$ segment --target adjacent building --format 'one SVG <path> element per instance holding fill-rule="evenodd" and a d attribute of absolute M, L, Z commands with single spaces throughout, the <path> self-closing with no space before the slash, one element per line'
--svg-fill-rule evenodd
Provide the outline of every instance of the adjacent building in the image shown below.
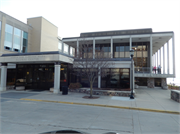
<path fill-rule="evenodd" d="M 134 85 L 138 85 L 141 88 L 147 88 L 164 87 L 166 84 L 166 78 L 170 78 L 175 77 L 175 58 L 174 35 L 173 31 L 165 32 L 153 32 L 151 28 L 143 29 L 123 30 L 109 31 L 95 32 L 81 33 L 79 37 L 73 37 L 61 39 L 58 35 L 58 27 L 42 17 L 27 18 L 27 24 L 26 24 L 0 11 L 0 45 L 1 81 L 0 90 L 3 91 L 7 89 L 7 86 L 13 85 L 15 89 L 19 86 L 23 86 L 27 89 L 44 89 L 48 90 L 52 87 L 54 87 L 54 93 L 58 93 L 62 85 L 67 86 L 73 82 L 80 82 L 84 88 L 89 86 L 87 78 L 73 76 L 70 69 L 73 65 L 73 57 L 79 52 L 79 48 L 85 39 L 88 43 L 92 45 L 93 55 L 99 52 L 95 50 L 103 50 L 105 55 L 104 56 L 111 59 L 114 63 L 114 66 L 107 68 L 100 68 L 104 71 L 113 72 L 113 75 L 108 75 L 104 77 L 99 76 L 97 80 L 94 83 L 94 87 L 99 88 L 131 88 L 131 77 L 132 77 Z M 129 52 L 132 48 L 135 52 L 133 57 L 134 63 L 134 74 L 130 73 L 131 63 Z M 96 59 L 96 55 L 91 58 Z M 154 66 L 159 67 L 155 69 Z"/>

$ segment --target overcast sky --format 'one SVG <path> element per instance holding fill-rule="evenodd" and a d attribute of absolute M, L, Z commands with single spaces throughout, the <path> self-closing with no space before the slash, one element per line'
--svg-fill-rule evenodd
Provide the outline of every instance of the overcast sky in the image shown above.
<path fill-rule="evenodd" d="M 42 16 L 51 22 L 58 27 L 58 34 L 61 38 L 68 37 L 74 37 L 79 36 L 81 32 L 105 31 L 112 30 L 136 29 L 141 28 L 152 28 L 153 32 L 170 31 L 174 31 L 175 35 L 176 61 L 176 75 L 180 80 L 180 59 L 179 61 L 180 53 L 180 40 L 180 0 L 144 0 L 140 1 L 136 0 L 90 0 L 0 0 L 0 10 L 5 13 L 21 21 L 26 23 L 28 18 Z"/>

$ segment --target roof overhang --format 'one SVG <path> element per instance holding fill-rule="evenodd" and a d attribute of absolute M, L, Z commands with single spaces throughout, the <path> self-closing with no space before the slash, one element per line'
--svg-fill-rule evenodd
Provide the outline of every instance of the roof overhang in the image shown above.
<path fill-rule="evenodd" d="M 0 62 L 3 63 L 7 63 L 24 64 L 30 64 L 45 63 L 49 63 L 60 62 L 73 64 L 74 59 L 73 57 L 62 53 L 58 51 L 53 51 L 51 52 L 43 52 L 27 53 L 11 54 L 3 54 L 0 58 Z"/>

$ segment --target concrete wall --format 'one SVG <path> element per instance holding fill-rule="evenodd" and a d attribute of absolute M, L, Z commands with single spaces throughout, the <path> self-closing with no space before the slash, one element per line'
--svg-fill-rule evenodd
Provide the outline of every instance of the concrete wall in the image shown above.
<path fill-rule="evenodd" d="M 32 43 L 30 52 L 36 52 L 53 51 L 58 51 L 58 38 L 57 40 L 58 34 L 58 28 L 54 25 L 42 17 L 37 17 L 33 18 L 28 18 L 26 23 L 33 27 L 32 31 L 30 35 L 32 40 L 31 45 Z"/>
<path fill-rule="evenodd" d="M 40 51 L 58 51 L 58 28 L 54 25 L 48 21 L 46 19 L 42 18 L 42 25 L 41 29 L 42 27 L 41 31 L 42 29 L 41 34 L 41 46 Z"/>
<path fill-rule="evenodd" d="M 41 19 L 42 21 L 41 17 L 35 17 L 37 18 L 33 18 L 27 19 L 27 24 L 33 27 L 31 33 L 30 38 L 32 39 L 31 43 L 31 47 L 28 52 L 40 52 L 41 37 Z"/>

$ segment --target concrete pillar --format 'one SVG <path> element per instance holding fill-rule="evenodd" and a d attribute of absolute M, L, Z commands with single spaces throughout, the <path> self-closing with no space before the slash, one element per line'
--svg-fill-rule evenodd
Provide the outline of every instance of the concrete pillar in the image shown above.
<path fill-rule="evenodd" d="M 163 46 L 163 74 L 165 74 L 165 46 Z"/>
<path fill-rule="evenodd" d="M 172 40 L 172 56 L 173 60 L 172 58 L 173 64 L 173 74 L 175 77 L 175 71 L 176 73 L 175 68 L 175 48 L 174 39 L 174 35 L 173 33 Z"/>
<path fill-rule="evenodd" d="M 1 63 L 1 80 L 0 87 L 0 91 L 6 91 L 6 87 L 7 77 L 7 63 Z"/>
<path fill-rule="evenodd" d="M 60 77 L 61 63 L 59 62 L 55 62 L 54 69 L 54 89 L 53 93 L 58 94 L 60 91 Z"/>
<path fill-rule="evenodd" d="M 132 48 L 132 39 L 131 36 L 129 41 L 130 43 L 129 42 L 130 47 L 130 51 Z"/>
<path fill-rule="evenodd" d="M 159 59 L 158 58 L 159 58 L 158 54 L 160 53 L 158 53 L 159 49 L 157 52 L 157 66 L 159 65 Z"/>
<path fill-rule="evenodd" d="M 77 53 L 77 57 L 79 57 L 79 41 L 77 39 L 77 50 L 76 48 Z"/>
<path fill-rule="evenodd" d="M 101 88 L 101 68 L 99 66 L 99 68 L 100 72 L 99 70 L 98 81 L 98 88 Z"/>
<path fill-rule="evenodd" d="M 61 41 L 62 45 L 62 53 L 64 53 L 64 45 L 63 41 Z"/>
<path fill-rule="evenodd" d="M 167 43 L 167 74 L 169 74 L 169 40 Z"/>
<path fill-rule="evenodd" d="M 111 36 L 111 58 L 113 58 L 113 40 Z"/>
<path fill-rule="evenodd" d="M 156 52 L 155 54 L 155 67 L 156 65 Z"/>
<path fill-rule="evenodd" d="M 160 63 L 160 67 L 161 65 L 161 49 L 160 47 L 159 53 Z"/>
<path fill-rule="evenodd" d="M 152 75 L 152 61 L 153 63 L 152 58 L 152 34 L 150 37 L 150 72 Z"/>
<path fill-rule="evenodd" d="M 68 53 L 70 56 L 70 46 L 68 44 Z"/>
<path fill-rule="evenodd" d="M 93 40 L 93 59 L 95 59 L 95 37 Z"/>

